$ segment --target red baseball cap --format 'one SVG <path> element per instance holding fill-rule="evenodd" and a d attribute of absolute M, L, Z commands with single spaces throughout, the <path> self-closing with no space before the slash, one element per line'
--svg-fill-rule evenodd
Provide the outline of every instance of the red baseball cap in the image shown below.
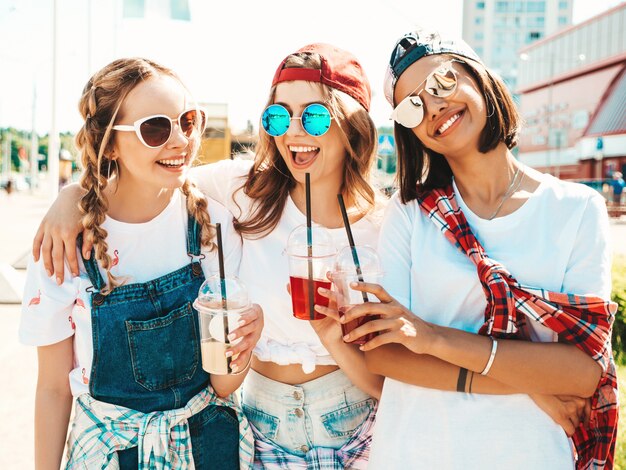
<path fill-rule="evenodd" d="M 348 94 L 356 100 L 369 112 L 371 97 L 371 90 L 369 82 L 360 64 L 354 56 L 346 51 L 328 44 L 318 43 L 305 46 L 294 53 L 317 53 L 321 58 L 321 70 L 304 68 L 284 68 L 286 58 L 282 61 L 275 74 L 271 86 L 281 82 L 299 80 L 319 82 Z"/>

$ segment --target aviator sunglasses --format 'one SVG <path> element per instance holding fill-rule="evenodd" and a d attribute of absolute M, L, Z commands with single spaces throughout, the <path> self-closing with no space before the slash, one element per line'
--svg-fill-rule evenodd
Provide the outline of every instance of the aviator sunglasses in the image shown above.
<path fill-rule="evenodd" d="M 292 119 L 300 119 L 303 128 L 309 135 L 317 137 L 325 134 L 330 129 L 332 117 L 328 108 L 321 104 L 315 103 L 307 106 L 299 117 L 292 117 L 290 113 L 284 106 L 277 104 L 273 104 L 267 107 L 264 111 L 261 119 L 263 128 L 270 136 L 277 137 L 284 135 L 288 131 Z"/>
<path fill-rule="evenodd" d="M 419 95 L 424 91 L 435 97 L 445 98 L 450 96 L 456 91 L 457 85 L 457 78 L 456 73 L 452 68 L 452 63 L 457 62 L 464 63 L 458 60 L 450 60 L 439 65 L 437 69 L 432 72 L 406 97 L 396 106 L 391 115 L 391 119 L 407 128 L 415 128 L 422 122 L 424 115 L 423 102 Z M 423 85 L 422 89 L 415 93 Z"/>
<path fill-rule="evenodd" d="M 134 131 L 139 139 L 146 147 L 153 148 L 157 148 L 163 146 L 170 138 L 173 131 L 173 123 L 176 122 L 183 133 L 186 137 L 190 137 L 196 129 L 201 133 L 203 132 L 206 124 L 206 116 L 204 111 L 194 108 L 182 112 L 176 119 L 172 119 L 168 116 L 164 115 L 153 115 L 142 118 L 134 122 L 133 125 L 115 125 L 112 129 L 120 131 Z"/>

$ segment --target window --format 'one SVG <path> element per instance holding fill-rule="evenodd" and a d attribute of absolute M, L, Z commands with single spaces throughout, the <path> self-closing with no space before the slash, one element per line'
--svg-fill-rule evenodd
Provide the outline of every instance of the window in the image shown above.
<path fill-rule="evenodd" d="M 190 21 L 190 14 L 188 0 L 170 0 L 171 16 L 172 19 L 179 20 Z"/>
<path fill-rule="evenodd" d="M 485 8 L 485 2 L 483 1 L 480 1 L 476 2 L 476 8 L 480 10 L 484 10 Z"/>
<path fill-rule="evenodd" d="M 529 41 L 534 41 L 539 39 L 542 37 L 542 33 L 538 31 L 532 31 L 528 33 L 528 37 Z"/>
<path fill-rule="evenodd" d="M 481 31 L 479 31 L 474 34 L 474 39 L 478 41 L 480 41 L 484 39 L 484 33 Z"/>
<path fill-rule="evenodd" d="M 559 1 L 559 9 L 562 10 L 568 9 L 568 1 Z"/>
<path fill-rule="evenodd" d="M 560 25 L 567 25 L 569 23 L 567 17 L 561 16 L 558 19 L 559 26 Z"/>
<path fill-rule="evenodd" d="M 499 1 L 497 2 L 496 3 L 496 12 L 507 12 L 509 7 L 509 3 L 506 1 Z"/>
<path fill-rule="evenodd" d="M 145 15 L 145 0 L 128 0 L 123 2 L 123 18 L 143 18 Z"/>
<path fill-rule="evenodd" d="M 484 48 L 481 46 L 477 47 L 475 47 L 474 50 L 478 56 L 482 58 L 482 57 L 484 53 Z"/>
<path fill-rule="evenodd" d="M 545 12 L 545 1 L 529 1 L 527 4 L 527 11 L 530 12 Z"/>
<path fill-rule="evenodd" d="M 476 17 L 475 20 L 475 24 L 478 25 L 482 25 L 484 21 L 484 18 L 482 17 Z"/>

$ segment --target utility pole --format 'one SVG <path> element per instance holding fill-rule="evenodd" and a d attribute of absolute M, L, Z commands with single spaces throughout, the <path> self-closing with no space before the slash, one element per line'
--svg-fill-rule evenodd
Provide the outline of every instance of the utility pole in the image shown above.
<path fill-rule="evenodd" d="M 52 107 L 51 124 L 48 143 L 48 172 L 50 196 L 51 201 L 55 200 L 58 193 L 59 179 L 59 151 L 56 108 L 57 96 L 57 51 L 58 21 L 57 0 L 53 0 L 52 56 Z"/>

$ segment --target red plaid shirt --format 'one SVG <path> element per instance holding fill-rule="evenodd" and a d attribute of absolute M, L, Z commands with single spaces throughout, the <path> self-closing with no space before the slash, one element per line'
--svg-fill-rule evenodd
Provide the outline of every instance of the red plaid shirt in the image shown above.
<path fill-rule="evenodd" d="M 529 338 L 526 317 L 536 320 L 558 334 L 560 341 L 573 344 L 592 357 L 603 368 L 603 375 L 592 398 L 592 411 L 588 428 L 581 424 L 575 432 L 573 439 L 577 454 L 577 469 L 612 469 L 613 465 L 618 418 L 618 403 L 616 372 L 611 349 L 611 331 L 617 305 L 595 296 L 557 293 L 538 288 L 521 285 L 501 264 L 489 258 L 473 233 L 464 215 L 456 202 L 452 186 L 434 190 L 418 201 L 422 210 L 435 224 L 452 244 L 469 257 L 476 266 L 487 301 L 484 323 L 478 333 L 501 338 Z"/>

